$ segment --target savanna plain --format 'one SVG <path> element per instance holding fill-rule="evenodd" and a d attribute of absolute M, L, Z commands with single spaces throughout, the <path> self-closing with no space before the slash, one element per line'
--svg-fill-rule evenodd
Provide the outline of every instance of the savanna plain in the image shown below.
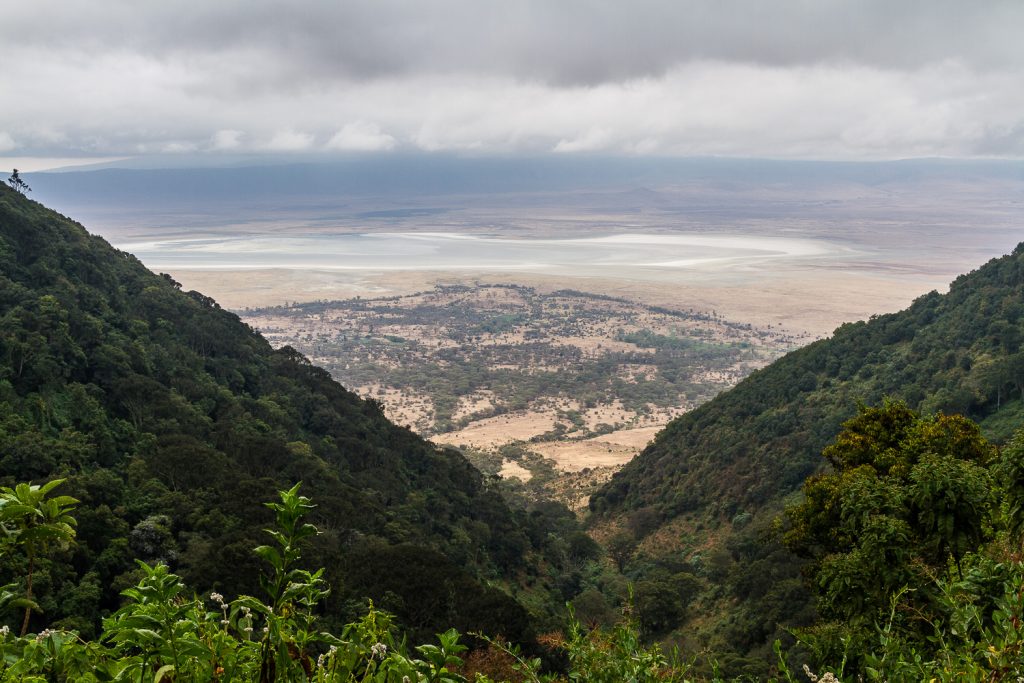
<path fill-rule="evenodd" d="M 554 496 L 582 511 L 589 492 L 640 451 L 667 422 L 789 351 L 830 333 L 837 325 L 900 309 L 931 289 L 943 291 L 954 276 L 1015 246 L 1024 193 L 1014 179 L 912 178 L 860 182 L 836 179 L 768 184 L 719 180 L 597 190 L 331 199 L 291 203 L 197 203 L 187 216 L 157 211 L 105 213 L 101 205 L 82 207 L 106 237 L 153 268 L 237 311 L 276 346 L 291 345 L 356 392 L 381 402 L 390 418 L 439 443 L 457 446 L 486 473 L 526 482 L 534 477 L 535 495 Z"/>

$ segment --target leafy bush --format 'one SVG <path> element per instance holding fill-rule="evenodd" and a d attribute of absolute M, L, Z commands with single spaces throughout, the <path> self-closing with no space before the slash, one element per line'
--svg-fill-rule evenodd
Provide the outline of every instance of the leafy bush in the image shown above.
<path fill-rule="evenodd" d="M 267 600 L 244 594 L 230 601 L 215 591 L 205 600 L 189 593 L 183 582 L 162 563 L 137 562 L 142 576 L 136 585 L 123 591 L 124 605 L 103 621 L 102 635 L 90 643 L 71 630 L 47 629 L 33 635 L 12 636 L 8 626 L 0 627 L 0 681 L 177 681 L 318 681 L 346 681 L 466 683 L 463 655 L 467 650 L 455 628 L 437 635 L 437 642 L 407 649 L 392 616 L 370 604 L 367 613 L 335 635 L 321 629 L 318 610 L 329 592 L 321 570 L 300 569 L 302 543 L 319 532 L 303 519 L 314 506 L 295 486 L 279 493 L 280 501 L 266 504 L 275 513 L 275 527 L 266 531 L 272 543 L 254 548 L 265 567 L 261 580 Z M 689 667 L 676 653 L 666 657 L 658 646 L 643 645 L 636 623 L 628 620 L 607 631 L 585 629 L 573 618 L 566 637 L 552 637 L 549 642 L 568 659 L 570 681 L 684 681 Z M 480 634 L 480 638 L 512 659 L 512 670 L 521 681 L 559 681 L 555 674 L 541 673 L 541 659 L 524 657 L 518 648 Z M 0 500 L 6 553 L 33 538 L 31 528 L 12 524 L 22 511 L 10 490 Z M 42 487 L 15 487 L 40 494 L 40 507 L 69 505 L 67 497 L 44 498 L 58 482 Z M 14 584 L 0 592 L 0 607 L 21 607 Z M 473 678 L 478 683 L 493 681 L 479 670 Z M 62 518 L 71 530 L 74 524 L 64 508 Z"/>

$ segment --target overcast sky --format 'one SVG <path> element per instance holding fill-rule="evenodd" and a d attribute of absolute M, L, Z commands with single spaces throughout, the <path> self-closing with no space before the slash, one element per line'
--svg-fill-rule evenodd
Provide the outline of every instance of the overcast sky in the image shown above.
<path fill-rule="evenodd" d="M 0 158 L 203 154 L 211 157 L 255 153 L 382 153 L 440 151 L 486 154 L 539 154 L 712 155 L 814 159 L 880 159 L 931 156 L 1024 158 L 1024 3 L 1020 0 L 617 0 L 336 0 L 317 2 L 251 0 L 0 0 L 0 38 L 5 64 L 0 71 Z"/>

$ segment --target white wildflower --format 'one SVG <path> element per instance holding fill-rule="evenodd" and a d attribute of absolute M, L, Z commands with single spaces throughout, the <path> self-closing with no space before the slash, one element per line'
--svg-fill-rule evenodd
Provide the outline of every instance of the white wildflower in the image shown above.
<path fill-rule="evenodd" d="M 803 664 L 803 670 L 805 674 L 812 683 L 842 683 L 832 672 L 827 672 L 820 677 L 816 675 L 812 672 L 807 664 Z"/>
<path fill-rule="evenodd" d="M 387 651 L 387 646 L 383 643 L 378 642 L 371 646 L 371 656 L 382 660 L 385 658 Z"/>
<path fill-rule="evenodd" d="M 230 624 L 230 620 L 226 618 L 225 618 L 221 620 L 221 624 L 226 626 Z"/>
<path fill-rule="evenodd" d="M 213 601 L 218 603 L 223 604 L 224 600 L 223 595 L 217 592 L 212 592 L 209 597 Z"/>
<path fill-rule="evenodd" d="M 1 627 L 0 628 L 0 637 L 5 638 L 8 636 L 10 631 L 9 626 L 5 625 Z"/>

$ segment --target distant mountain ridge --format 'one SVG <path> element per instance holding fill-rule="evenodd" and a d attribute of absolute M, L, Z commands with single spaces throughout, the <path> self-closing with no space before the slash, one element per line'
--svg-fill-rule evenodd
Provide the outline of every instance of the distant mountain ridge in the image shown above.
<path fill-rule="evenodd" d="M 1019 161 L 919 159 L 872 162 L 789 161 L 766 159 L 718 158 L 652 158 L 595 156 L 535 157 L 462 157 L 444 154 L 361 156 L 311 162 L 306 159 L 247 159 L 233 166 L 211 167 L 198 158 L 193 166 L 147 166 L 145 161 L 117 161 L 105 167 L 23 174 L 44 202 L 56 206 L 88 206 L 94 204 L 120 206 L 194 204 L 209 202 L 283 201 L 375 197 L 398 203 L 442 196 L 470 197 L 481 194 L 588 192 L 602 193 L 610 191 L 629 196 L 642 208 L 658 197 L 652 190 L 697 182 L 709 188 L 731 188 L 741 184 L 763 189 L 793 184 L 810 188 L 837 182 L 868 187 L 888 184 L 977 179 L 1019 182 L 1024 179 L 1024 165 Z"/>
<path fill-rule="evenodd" d="M 199 292 L 185 292 L 169 277 L 152 274 L 131 255 L 116 250 L 75 223 L 4 187 L 0 187 L 0 484 L 66 477 L 62 492 L 80 499 L 78 541 L 66 559 L 41 570 L 46 620 L 88 632 L 119 602 L 118 591 L 132 581 L 135 559 L 169 561 L 194 587 L 231 594 L 260 591 L 250 549 L 263 541 L 270 514 L 259 504 L 298 480 L 317 505 L 314 522 L 322 529 L 308 555 L 311 566 L 326 566 L 334 587 L 330 608 L 336 620 L 349 619 L 366 595 L 396 613 L 407 628 L 426 637 L 453 625 L 529 640 L 530 618 L 507 593 L 482 582 L 514 587 L 515 577 L 534 575 L 546 529 L 510 509 L 458 452 L 437 447 L 386 421 L 378 404 L 358 398 L 291 349 L 276 350 L 236 317 Z M 397 565 L 419 582 L 396 582 L 392 574 Z"/>

